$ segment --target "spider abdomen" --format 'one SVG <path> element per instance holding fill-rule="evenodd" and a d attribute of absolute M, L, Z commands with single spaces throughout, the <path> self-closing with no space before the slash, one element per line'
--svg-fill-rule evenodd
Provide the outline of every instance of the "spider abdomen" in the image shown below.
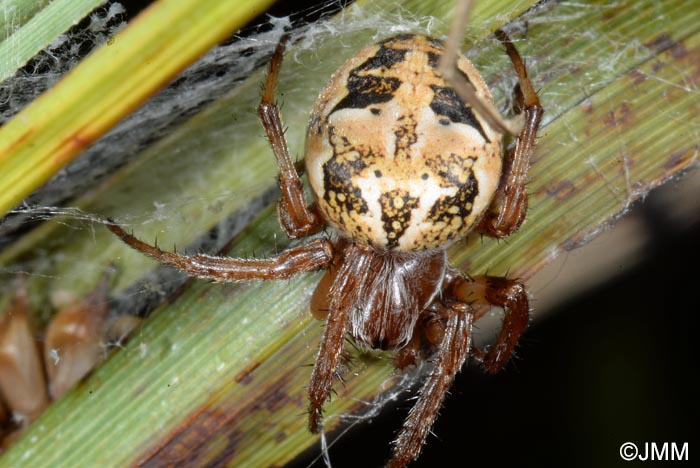
<path fill-rule="evenodd" d="M 391 37 L 361 51 L 338 70 L 319 97 L 312 113 L 307 134 L 306 163 L 311 186 L 321 212 L 328 222 L 353 241 L 382 249 L 409 251 L 437 248 L 463 237 L 481 217 L 490 203 L 501 175 L 501 136 L 467 106 L 445 82 L 436 69 L 443 47 L 442 42 L 426 36 L 408 34 Z M 475 87 L 479 94 L 491 100 L 489 91 L 480 75 L 466 58 L 461 57 L 458 63 L 459 69 Z"/>

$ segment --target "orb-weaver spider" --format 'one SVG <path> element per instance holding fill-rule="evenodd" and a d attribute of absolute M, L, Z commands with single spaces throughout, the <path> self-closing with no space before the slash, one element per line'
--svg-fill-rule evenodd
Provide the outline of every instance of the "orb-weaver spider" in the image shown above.
<path fill-rule="evenodd" d="M 417 457 L 453 378 L 471 352 L 488 372 L 499 371 L 507 361 L 530 316 L 525 288 L 515 281 L 489 276 L 467 277 L 447 263 L 446 248 L 473 230 L 500 238 L 518 229 L 525 217 L 527 202 L 525 184 L 529 161 L 543 111 L 519 53 L 503 31 L 496 32 L 512 62 L 519 80 L 518 102 L 523 113 L 511 120 L 504 119 L 494 106 L 490 92 L 477 70 L 458 50 L 470 2 L 464 2 L 447 44 L 429 36 L 405 34 L 389 37 L 358 52 L 336 72 L 318 98 L 309 119 L 306 148 L 306 169 L 315 201 L 307 205 L 300 179 L 288 150 L 275 97 L 277 81 L 285 45 L 282 39 L 273 55 L 258 112 L 278 163 L 281 198 L 278 205 L 280 224 L 291 239 L 309 236 L 328 226 L 334 229 L 331 238 L 317 238 L 267 259 L 243 259 L 169 253 L 145 243 L 113 224 L 108 227 L 129 245 L 147 255 L 197 277 L 228 281 L 281 279 L 312 270 L 327 269 L 311 299 L 312 315 L 327 322 L 309 387 L 309 427 L 312 432 L 320 431 L 322 408 L 329 396 L 348 333 L 360 346 L 397 350 L 396 366 L 402 368 L 434 355 L 436 361 L 420 392 L 419 397 L 396 440 L 389 467 L 401 467 Z M 475 303 L 487 303 L 504 308 L 504 323 L 495 344 L 487 352 L 474 348 L 471 339 Z M 513 147 L 503 151 L 502 134 L 511 132 L 519 137 Z"/>

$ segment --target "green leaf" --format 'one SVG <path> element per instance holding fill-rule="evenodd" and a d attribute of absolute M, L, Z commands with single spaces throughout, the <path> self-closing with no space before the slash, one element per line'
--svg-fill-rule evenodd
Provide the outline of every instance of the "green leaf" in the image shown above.
<path fill-rule="evenodd" d="M 0 20 L 0 82 L 12 75 L 15 71 L 46 46 L 60 34 L 66 31 L 96 7 L 103 3 L 103 0 L 57 0 L 53 2 L 46 0 L 4 0 L 0 6 L 1 15 Z"/>

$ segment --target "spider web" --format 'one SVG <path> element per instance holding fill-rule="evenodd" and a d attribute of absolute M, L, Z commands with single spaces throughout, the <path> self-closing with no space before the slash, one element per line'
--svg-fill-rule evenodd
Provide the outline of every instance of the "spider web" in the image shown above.
<path fill-rule="evenodd" d="M 335 68 L 361 44 L 401 31 L 445 35 L 447 22 L 431 16 L 418 16 L 398 4 L 384 9 L 358 8 L 347 11 L 336 20 L 307 24 L 289 16 L 268 19 L 266 26 L 213 49 L 172 83 L 98 142 L 0 222 L 0 246 L 4 253 L 0 275 L 8 286 L 18 273 L 32 279 L 36 289 L 48 290 L 37 301 L 48 303 L 57 291 L 70 290 L 79 295 L 86 292 L 115 254 L 97 255 L 101 224 L 107 215 L 135 229 L 140 237 L 150 240 L 157 238 L 161 246 L 216 252 L 276 198 L 275 169 L 255 113 L 261 74 L 251 81 L 246 79 L 267 62 L 280 36 L 294 24 L 294 37 L 280 77 L 280 97 L 290 150 L 301 157 L 306 116 L 317 93 Z M 542 96 L 547 108 L 544 125 L 580 103 L 580 96 L 589 96 L 618 76 L 617 60 L 644 55 L 646 46 L 609 32 L 604 39 L 607 45 L 613 44 L 616 56 L 592 54 L 573 56 L 564 61 L 549 62 L 545 43 L 529 44 L 528 31 L 548 28 L 548 37 L 587 38 L 596 47 L 596 33 L 575 26 L 614 9 L 616 5 L 555 2 L 538 6 L 510 26 L 510 32 L 527 51 L 528 66 L 537 86 L 538 75 L 557 74 L 575 67 L 593 67 L 601 72 L 570 87 L 548 87 Z M 60 37 L 28 68 L 0 85 L 1 119 L 8 119 L 75 65 L 75 56 L 100 45 L 123 26 L 123 11 L 117 2 L 94 12 L 86 29 Z M 186 280 L 184 275 L 137 260 L 120 275 L 114 313 L 146 314 Z M 467 53 L 487 79 L 499 106 L 509 108 L 508 96 L 516 81 L 503 54 L 492 54 L 499 45 L 492 39 L 479 40 Z M 352 425 L 374 417 L 381 408 L 415 383 L 424 369 L 406 375 L 396 389 L 365 403 L 367 411 L 341 417 Z M 277 229 L 235 252 L 240 255 L 265 256 L 284 247 Z M 628 206 L 649 189 L 634 184 L 624 177 L 610 181 L 609 188 Z M 42 228 L 42 221 L 59 219 L 61 236 L 47 236 L 25 248 L 26 236 Z M 488 25 L 471 27 L 466 39 L 483 38 Z M 612 142 L 620 155 L 628 154 L 625 141 Z M 569 140 L 560 144 L 573 146 L 581 137 L 572 130 Z M 698 141 L 698 124 L 688 124 L 691 137 Z M 697 93 L 697 83 L 690 82 L 684 92 Z M 338 4 L 333 2 L 319 8 L 329 12 Z M 136 203 L 130 195 L 136 190 L 142 191 Z M 2 296 L 10 297 L 11 289 L 6 285 Z M 252 153 L 259 163 L 246 163 Z M 74 247 L 81 242 L 88 247 Z"/>

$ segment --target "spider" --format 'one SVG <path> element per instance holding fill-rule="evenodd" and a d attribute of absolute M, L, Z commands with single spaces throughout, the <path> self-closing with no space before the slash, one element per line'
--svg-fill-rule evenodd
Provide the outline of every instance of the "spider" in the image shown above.
<path fill-rule="evenodd" d="M 282 38 L 273 55 L 258 112 L 278 164 L 281 196 L 278 205 L 279 222 L 290 239 L 305 238 L 330 225 L 334 234 L 327 238 L 316 238 L 267 259 L 244 259 L 170 253 L 145 243 L 111 222 L 107 227 L 134 249 L 196 277 L 227 281 L 284 279 L 311 270 L 326 269 L 311 298 L 310 309 L 315 318 L 327 320 L 309 387 L 309 430 L 320 432 L 323 404 L 329 399 L 348 333 L 360 346 L 396 351 L 396 367 L 401 369 L 434 356 L 434 365 L 420 390 L 420 394 L 395 441 L 388 467 L 400 468 L 417 457 L 453 379 L 470 354 L 490 373 L 502 369 L 529 319 L 528 299 L 522 283 L 492 276 L 467 277 L 448 263 L 446 248 L 472 231 L 503 238 L 518 229 L 525 217 L 527 205 L 525 185 L 529 161 L 543 111 L 519 53 L 504 31 L 496 32 L 518 75 L 517 101 L 522 112 L 506 120 L 494 106 L 489 89 L 472 63 L 458 52 L 471 2 L 463 2 L 447 42 L 419 34 L 397 34 L 361 50 L 335 72 L 315 103 L 308 123 L 305 164 L 315 202 L 307 204 L 299 175 L 287 147 L 282 121 L 274 98 L 286 40 Z M 475 304 L 493 304 L 505 310 L 502 328 L 495 342 L 487 351 L 476 348 L 470 339 L 476 313 Z M 509 133 L 517 137 L 515 144 L 503 151 L 503 135 Z"/>

